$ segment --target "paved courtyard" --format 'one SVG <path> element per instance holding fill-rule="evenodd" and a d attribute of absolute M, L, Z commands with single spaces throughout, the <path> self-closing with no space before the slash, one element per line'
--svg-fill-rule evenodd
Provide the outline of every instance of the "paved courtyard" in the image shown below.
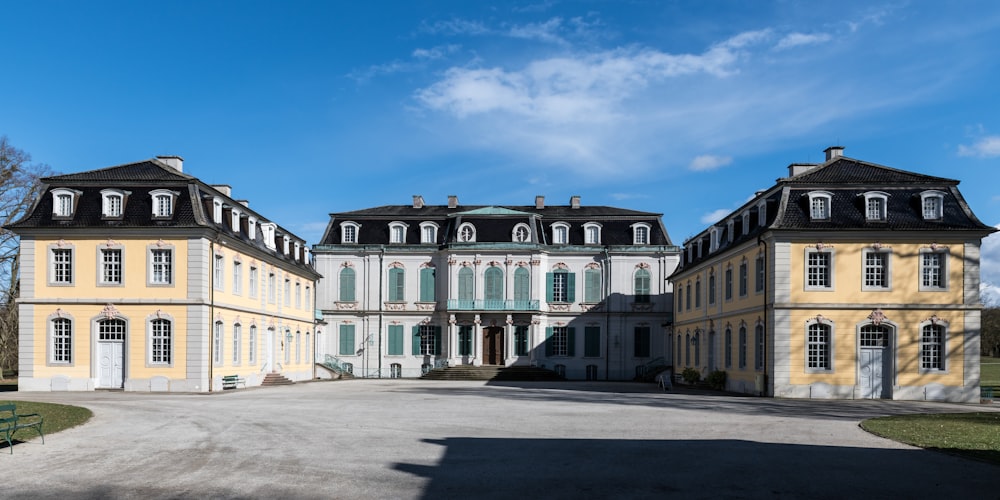
<path fill-rule="evenodd" d="M 878 401 L 799 401 L 661 392 L 652 385 L 596 382 L 528 383 L 439 382 L 406 380 L 356 380 L 234 391 L 211 395 L 173 395 L 125 393 L 2 393 L 0 399 L 45 401 L 85 406 L 95 413 L 85 426 L 15 445 L 13 456 L 0 447 L 4 498 L 252 498 L 295 499 L 330 498 L 393 499 L 428 498 L 900 498 L 996 498 L 999 467 L 914 448 L 869 435 L 858 427 L 859 420 L 878 415 L 923 412 L 978 411 L 990 406 Z"/>

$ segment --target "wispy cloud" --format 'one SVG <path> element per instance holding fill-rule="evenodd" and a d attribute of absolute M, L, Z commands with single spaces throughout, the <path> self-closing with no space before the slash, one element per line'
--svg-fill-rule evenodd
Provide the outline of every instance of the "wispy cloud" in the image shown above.
<path fill-rule="evenodd" d="M 825 43 L 831 40 L 832 36 L 826 33 L 811 34 L 797 33 L 790 33 L 779 40 L 775 47 L 776 50 L 781 50 L 799 46 L 820 44 Z"/>
<path fill-rule="evenodd" d="M 701 155 L 694 158 L 689 165 L 689 169 L 695 171 L 711 171 L 728 165 L 732 163 L 732 158 L 728 156 Z"/>
<path fill-rule="evenodd" d="M 562 28 L 562 19 L 556 17 L 542 23 L 531 23 L 523 25 L 516 25 L 510 28 L 508 33 L 511 37 L 531 40 L 535 40 L 562 45 L 568 45 L 567 41 L 558 34 Z"/>
<path fill-rule="evenodd" d="M 987 158 L 1000 157 L 1000 135 L 985 136 L 971 145 L 959 145 L 957 153 L 960 156 Z"/>
<path fill-rule="evenodd" d="M 724 217 L 728 215 L 733 210 L 727 209 L 718 209 L 703 215 L 699 219 L 702 224 L 712 224 L 720 220 Z"/>
<path fill-rule="evenodd" d="M 419 31 L 426 34 L 439 35 L 484 35 L 494 32 L 482 22 L 455 18 L 453 19 L 421 24 Z"/>
<path fill-rule="evenodd" d="M 414 59 L 431 60 L 441 59 L 449 55 L 453 54 L 461 49 L 461 45 L 455 44 L 450 44 L 433 47 L 428 49 L 418 48 L 413 51 L 411 55 Z"/>
<path fill-rule="evenodd" d="M 396 74 L 417 72 L 426 69 L 429 62 L 442 60 L 462 49 L 460 44 L 449 44 L 426 48 L 418 48 L 413 50 L 410 55 L 410 59 L 404 60 L 395 60 L 387 63 L 372 65 L 368 67 L 351 71 L 347 76 L 359 83 L 364 83 L 374 78 Z"/>

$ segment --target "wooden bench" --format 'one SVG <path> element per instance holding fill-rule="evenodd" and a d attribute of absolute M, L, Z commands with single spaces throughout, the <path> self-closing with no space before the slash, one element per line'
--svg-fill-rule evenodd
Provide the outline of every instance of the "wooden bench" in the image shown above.
<path fill-rule="evenodd" d="M 27 428 L 35 428 L 42 440 L 44 445 L 44 436 L 42 432 L 43 417 L 37 413 L 17 415 L 15 404 L 2 404 L 0 407 L 0 431 L 4 436 L 8 444 L 11 455 L 13 452 L 13 436 L 17 430 Z"/>
<path fill-rule="evenodd" d="M 229 389 L 236 389 L 238 384 L 246 388 L 246 383 L 245 379 L 237 375 L 228 375 L 222 377 L 222 386 L 224 390 Z"/>

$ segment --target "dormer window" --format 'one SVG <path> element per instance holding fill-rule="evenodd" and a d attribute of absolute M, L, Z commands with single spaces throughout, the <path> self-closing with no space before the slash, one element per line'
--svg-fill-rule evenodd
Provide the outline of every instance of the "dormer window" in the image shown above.
<path fill-rule="evenodd" d="M 649 224 L 643 223 L 637 223 L 632 225 L 633 233 L 633 245 L 648 245 L 650 242 L 650 228 Z"/>
<path fill-rule="evenodd" d="M 922 215 L 924 220 L 939 220 L 943 218 L 943 203 L 944 193 L 937 191 L 925 191 L 920 194 L 921 198 Z"/>
<path fill-rule="evenodd" d="M 223 217 L 223 202 L 221 198 L 213 198 L 213 221 L 217 224 L 221 224 Z"/>
<path fill-rule="evenodd" d="M 527 224 L 519 223 L 514 227 L 512 235 L 512 241 L 520 243 L 527 243 L 531 241 L 530 230 Z"/>
<path fill-rule="evenodd" d="M 719 245 L 719 232 L 718 228 L 713 226 L 710 230 L 710 246 L 709 253 L 714 252 L 718 249 Z"/>
<path fill-rule="evenodd" d="M 562 222 L 557 222 L 552 224 L 551 228 L 552 234 L 552 245 L 565 245 L 569 243 L 568 239 L 569 237 L 569 224 Z"/>
<path fill-rule="evenodd" d="M 241 214 L 239 210 L 233 209 L 231 212 L 231 228 L 234 232 L 239 233 L 240 229 L 240 220 Z"/>
<path fill-rule="evenodd" d="M 864 194 L 865 202 L 865 209 L 866 219 L 869 221 L 885 221 L 887 216 L 887 202 L 888 194 L 883 192 L 869 192 Z"/>
<path fill-rule="evenodd" d="M 286 235 L 282 238 L 283 244 L 283 253 L 284 255 L 288 255 L 290 250 L 290 244 L 289 246 L 290 241 L 289 237 Z"/>
<path fill-rule="evenodd" d="M 253 217 L 248 217 L 248 238 L 252 241 L 256 240 L 257 219 Z"/>
<path fill-rule="evenodd" d="M 167 190 L 159 189 L 150 192 L 152 209 L 152 216 L 155 218 L 171 218 L 174 212 L 174 205 L 175 201 L 179 195 L 179 193 Z"/>
<path fill-rule="evenodd" d="M 125 191 L 114 189 L 106 189 L 101 191 L 102 201 L 102 217 L 107 218 L 121 218 L 123 215 L 123 210 L 126 197 L 129 193 Z"/>
<path fill-rule="evenodd" d="M 264 238 L 264 242 L 266 247 L 273 250 L 276 247 L 275 242 L 275 237 L 276 225 L 272 223 L 262 223 L 261 228 L 262 234 Z"/>
<path fill-rule="evenodd" d="M 343 222 L 341 225 L 341 244 L 357 244 L 360 225 L 354 222 Z"/>
<path fill-rule="evenodd" d="M 52 190 L 53 202 L 53 217 L 61 217 L 65 218 L 72 217 L 75 211 L 76 201 L 81 193 L 78 191 L 62 188 Z"/>
<path fill-rule="evenodd" d="M 294 245 L 294 251 L 293 258 L 296 260 L 300 259 L 300 252 L 301 246 L 299 242 L 295 242 Z"/>
<path fill-rule="evenodd" d="M 729 220 L 727 223 L 727 241 L 731 244 L 734 239 L 734 220 Z"/>
<path fill-rule="evenodd" d="M 421 243 L 426 244 L 435 244 L 437 241 L 437 237 L 438 225 L 432 222 L 424 222 L 420 224 L 421 232 Z"/>
<path fill-rule="evenodd" d="M 750 217 L 749 212 L 745 211 L 742 215 L 742 235 L 745 235 L 749 233 L 750 223 Z"/>
<path fill-rule="evenodd" d="M 592 245 L 601 245 L 601 231 L 602 227 L 599 223 L 590 222 L 585 224 L 584 223 L 585 244 Z"/>
<path fill-rule="evenodd" d="M 766 225 L 767 215 L 766 205 L 766 200 L 761 200 L 757 207 L 758 209 L 758 226 L 762 227 Z"/>
<path fill-rule="evenodd" d="M 397 244 L 401 244 L 406 242 L 406 235 L 407 225 L 401 222 L 393 222 L 389 224 L 390 234 L 390 243 Z"/>
<path fill-rule="evenodd" d="M 476 229 L 472 224 L 468 223 L 463 223 L 458 230 L 458 238 L 459 242 L 476 242 Z"/>
<path fill-rule="evenodd" d="M 829 220 L 831 217 L 831 203 L 832 195 L 828 192 L 810 192 L 808 195 L 809 200 L 810 220 Z"/>

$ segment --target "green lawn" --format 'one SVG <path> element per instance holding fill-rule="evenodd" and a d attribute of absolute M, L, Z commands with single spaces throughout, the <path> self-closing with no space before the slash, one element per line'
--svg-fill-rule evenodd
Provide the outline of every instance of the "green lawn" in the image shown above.
<path fill-rule="evenodd" d="M 981 385 L 1000 386 L 1000 358 L 994 358 L 985 356 L 981 356 Z"/>
<path fill-rule="evenodd" d="M 943 414 L 919 414 L 873 418 L 862 422 L 861 427 L 867 431 L 886 438 L 923 448 L 937 450 L 1000 464 L 1000 412 L 982 412 L 977 413 Z"/>
<path fill-rule="evenodd" d="M 42 431 L 46 436 L 84 423 L 90 419 L 93 415 L 89 409 L 73 406 L 57 404 L 36 402 L 0 400 L 0 404 L 15 403 L 18 414 L 39 413 L 43 419 Z M 19 430 L 15 436 L 17 438 L 30 439 L 38 436 L 32 428 L 27 430 Z M 0 441 L 7 445 L 1 436 Z"/>

